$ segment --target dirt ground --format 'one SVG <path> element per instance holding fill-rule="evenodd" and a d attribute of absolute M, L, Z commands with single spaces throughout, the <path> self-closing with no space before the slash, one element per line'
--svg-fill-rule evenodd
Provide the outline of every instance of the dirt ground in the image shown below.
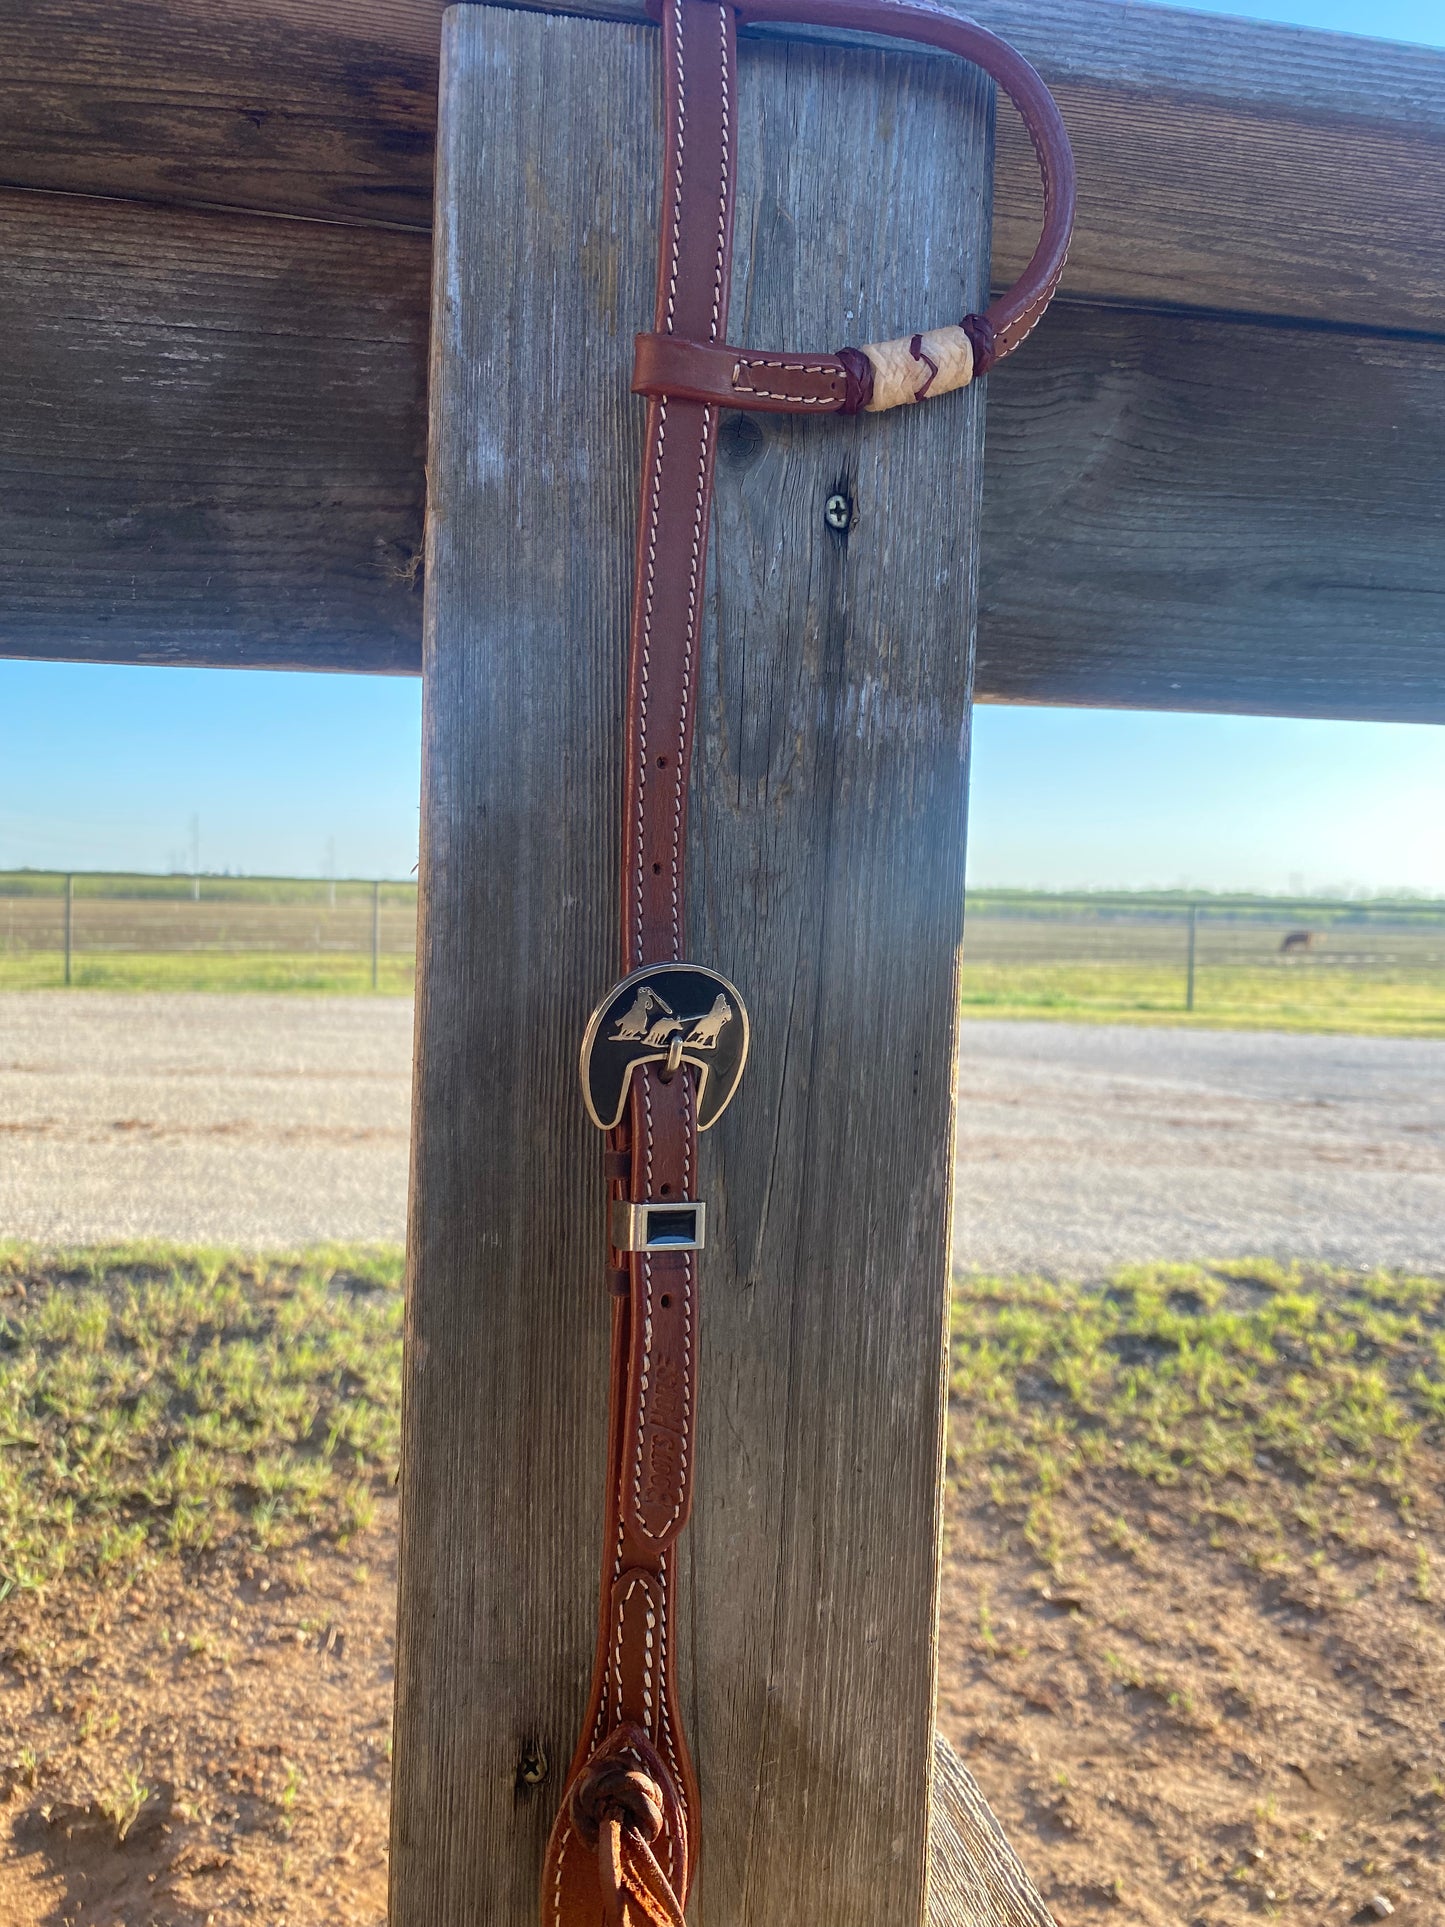
<path fill-rule="evenodd" d="M 1301 1578 L 1259 1569 L 1193 1514 L 1183 1498 L 1101 1478 L 1079 1509 L 1110 1552 L 1076 1562 L 1067 1583 L 1041 1572 L 1022 1541 L 1002 1541 L 992 1508 L 954 1514 L 945 1592 L 939 1724 L 976 1775 L 1062 1927 L 1109 1921 L 1152 1927 L 1215 1927 L 1262 1917 L 1310 1927 L 1395 1916 L 1403 1923 L 1445 1922 L 1445 1622 L 1430 1579 L 1445 1557 L 1439 1508 L 1409 1528 L 1381 1506 L 1370 1529 Z M 1282 1512 L 1291 1498 L 1282 1481 L 1275 1499 Z"/>
<path fill-rule="evenodd" d="M 1445 1571 L 1441 1509 L 1406 1526 L 1390 1511 L 1299 1579 L 1260 1569 L 1174 1495 L 1102 1474 L 1077 1508 L 1099 1553 L 1077 1556 L 1066 1581 L 1047 1571 L 991 1504 L 951 1510 L 939 1721 L 993 1802 L 1062 1927 L 1098 1922 L 1203 1927 L 1266 1918 L 1307 1927 L 1394 1915 L 1403 1923 L 1445 1922 L 1445 1625 L 1430 1574 Z M 99 1593 L 74 1582 L 43 1611 L 23 1598 L 6 1601 L 0 1643 L 0 1917 L 12 1927 L 176 1927 L 254 1918 L 273 1927 L 376 1927 L 384 1920 L 395 1519 L 387 1508 L 348 1553 L 331 1548 L 202 1578 L 169 1562 L 128 1594 Z"/>
<path fill-rule="evenodd" d="M 395 1543 L 394 1500 L 349 1553 L 334 1549 L 201 1575 L 170 1561 L 132 1591 L 116 1596 L 67 1581 L 44 1607 L 14 1597 L 0 1609 L 0 1919 L 6 1927 L 188 1927 L 250 1919 L 275 1927 L 378 1927 L 386 1912 L 386 1808 L 390 1750 Z"/>

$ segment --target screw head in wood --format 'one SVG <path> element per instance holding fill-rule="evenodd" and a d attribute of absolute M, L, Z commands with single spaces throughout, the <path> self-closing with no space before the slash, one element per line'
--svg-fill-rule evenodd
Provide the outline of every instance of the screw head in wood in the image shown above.
<path fill-rule="evenodd" d="M 853 517 L 853 505 L 851 500 L 845 493 L 835 492 L 827 498 L 824 509 L 824 520 L 830 528 L 841 533 L 845 532 L 850 528 Z"/>

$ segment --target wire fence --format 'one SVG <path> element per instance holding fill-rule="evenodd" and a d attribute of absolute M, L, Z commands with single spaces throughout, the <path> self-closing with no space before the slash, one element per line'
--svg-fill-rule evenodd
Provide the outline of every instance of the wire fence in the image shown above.
<path fill-rule="evenodd" d="M 1177 1018 L 1204 1021 L 1301 1023 L 1445 1033 L 1445 901 L 1278 898 L 1149 892 L 1064 894 L 980 889 L 967 897 L 962 992 L 965 1013 Z M 417 892 L 411 881 L 0 871 L 0 987 L 294 988 L 407 991 L 414 982 Z"/>
<path fill-rule="evenodd" d="M 414 976 L 417 893 L 414 882 L 21 871 L 0 874 L 0 984 L 120 987 L 210 985 L 229 987 L 404 989 Z"/>
<path fill-rule="evenodd" d="M 965 1008 L 1019 1011 L 1116 1008 L 1120 1013 L 1319 1018 L 1367 1017 L 1385 1028 L 1445 1028 L 1445 904 L 1439 901 L 1304 899 L 1150 893 L 1045 894 L 1016 891 L 976 891 L 967 898 L 963 974 Z"/>

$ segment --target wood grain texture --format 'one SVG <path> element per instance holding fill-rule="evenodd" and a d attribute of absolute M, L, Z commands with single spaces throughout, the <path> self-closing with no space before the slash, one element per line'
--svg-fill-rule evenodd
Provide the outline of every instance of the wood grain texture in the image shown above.
<path fill-rule="evenodd" d="M 705 658 L 691 854 L 691 946 L 746 989 L 754 1024 L 747 1088 L 713 1135 L 716 1247 L 706 1268 L 698 1504 L 690 1538 L 697 1744 L 709 1814 L 702 1879 L 705 1921 L 756 1927 L 812 1919 L 849 1927 L 912 1927 L 922 1913 L 933 1696 L 953 1057 L 966 794 L 965 761 L 985 397 L 981 389 L 876 419 L 735 418 L 720 436 L 716 526 L 717 590 Z M 746 343 L 807 340 L 820 306 L 861 339 L 888 338 L 908 315 L 968 310 L 986 286 L 990 112 L 976 75 L 947 63 L 776 44 L 752 50 L 739 150 L 759 157 L 742 175 L 734 333 Z M 856 504 L 846 540 L 828 531 L 821 510 L 835 488 Z"/>
<path fill-rule="evenodd" d="M 929 1927 L 1056 1927 L 1047 1909 L 977 1785 L 943 1734 L 935 1734 L 933 1800 L 930 1848 Z"/>
<path fill-rule="evenodd" d="M 1077 235 L 1063 287 L 1067 296 L 1128 304 L 1160 303 L 1442 333 L 1445 324 L 1445 50 L 1100 0 L 970 0 L 969 11 L 1037 63 L 1054 89 L 1077 152 L 1080 196 Z M 995 279 L 1010 279 L 1027 257 L 1037 193 L 1032 152 L 1014 116 L 1000 114 L 994 257 Z"/>
<path fill-rule="evenodd" d="M 233 663 L 252 666 L 413 670 L 417 667 L 428 242 L 418 237 L 0 192 L 0 653 L 112 661 Z"/>
<path fill-rule="evenodd" d="M 1445 722 L 1445 344 L 1061 307 L 992 385 L 977 680 L 990 699 Z"/>
<path fill-rule="evenodd" d="M 583 1115 L 575 1053 L 590 1007 L 615 976 L 620 723 L 642 416 L 627 392 L 631 337 L 651 310 L 659 128 L 647 33 L 490 9 L 451 24 L 447 55 L 448 137 L 441 152 L 430 458 L 421 879 L 390 1915 L 394 1927 L 533 1927 L 544 1846 L 581 1718 L 596 1623 L 610 1301 L 603 1285 L 602 1140 Z M 584 342 L 595 380 L 577 382 L 577 344 Z M 546 1763 L 539 1785 L 523 1778 L 523 1760 Z"/>
<path fill-rule="evenodd" d="M 972 0 L 965 10 L 1020 46 L 1055 88 L 1080 156 L 1080 220 L 1064 290 L 1076 298 L 1246 311 L 1445 333 L 1445 52 L 1108 0 Z M 216 0 L 20 0 L 0 14 L 0 184 L 426 227 L 429 217 L 441 0 Z M 1038 193 L 1031 152 L 1013 116 L 1001 116 L 994 269 L 1010 279 L 1030 248 Z M 641 0 L 566 0 L 565 11 L 641 18 Z"/>
<path fill-rule="evenodd" d="M 697 1927 L 824 1919 L 833 1927 L 918 1927 L 925 1905 L 956 965 L 962 896 L 966 726 L 982 395 L 872 421 L 734 421 L 722 440 L 691 846 L 691 953 L 736 975 L 753 1009 L 753 1054 L 742 1094 L 703 1148 L 711 1234 L 703 1275 L 699 1484 L 679 1589 L 682 1680 L 706 1801 Z M 423 889 L 393 1861 L 393 1927 L 532 1922 L 544 1836 L 584 1705 L 594 1637 L 605 1432 L 606 1335 L 600 1157 L 574 1089 L 576 1044 L 589 1004 L 613 977 L 623 672 L 641 410 L 625 396 L 630 336 L 651 311 L 657 154 L 653 35 L 574 20 L 479 9 L 449 24 L 429 537 Z M 737 332 L 744 341 L 794 335 L 821 304 L 883 334 L 894 304 L 977 298 L 987 220 L 987 110 L 971 75 L 897 57 L 756 46 L 743 57 Z M 905 116 L 941 158 L 920 189 L 892 135 Z M 850 536 L 829 532 L 821 511 L 839 484 L 858 505 Z M 838 191 L 858 151 L 877 156 L 864 197 Z M 540 1749 L 552 1770 L 535 1793 L 518 1784 L 518 1762 Z M 565 344 L 586 340 L 598 379 L 579 388 Z M 942 207 L 948 232 L 930 257 L 919 228 Z M 523 218 L 496 221 L 525 179 Z"/>
<path fill-rule="evenodd" d="M 11 0 L 0 14 L 0 184 L 191 206 L 215 206 L 430 230 L 442 0 L 213 0 Z"/>

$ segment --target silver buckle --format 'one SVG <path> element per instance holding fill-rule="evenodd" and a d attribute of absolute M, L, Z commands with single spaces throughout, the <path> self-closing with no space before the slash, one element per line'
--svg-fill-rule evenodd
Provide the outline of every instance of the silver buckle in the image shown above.
<path fill-rule="evenodd" d="M 641 1065 L 656 1064 L 665 1080 L 689 1065 L 696 1077 L 695 1121 L 699 1132 L 706 1131 L 722 1113 L 736 1091 L 748 1053 L 749 1021 L 739 992 L 725 977 L 704 967 L 680 963 L 648 966 L 631 973 L 611 990 L 591 1016 L 583 1040 L 580 1063 L 584 1099 L 590 1119 L 603 1130 L 616 1129 L 625 1114 L 632 1075 Z"/>
<path fill-rule="evenodd" d="M 705 1204 L 694 1200 L 640 1202 L 614 1200 L 611 1213 L 611 1237 L 614 1248 L 621 1252 L 665 1253 L 702 1250 L 705 1246 Z"/>

